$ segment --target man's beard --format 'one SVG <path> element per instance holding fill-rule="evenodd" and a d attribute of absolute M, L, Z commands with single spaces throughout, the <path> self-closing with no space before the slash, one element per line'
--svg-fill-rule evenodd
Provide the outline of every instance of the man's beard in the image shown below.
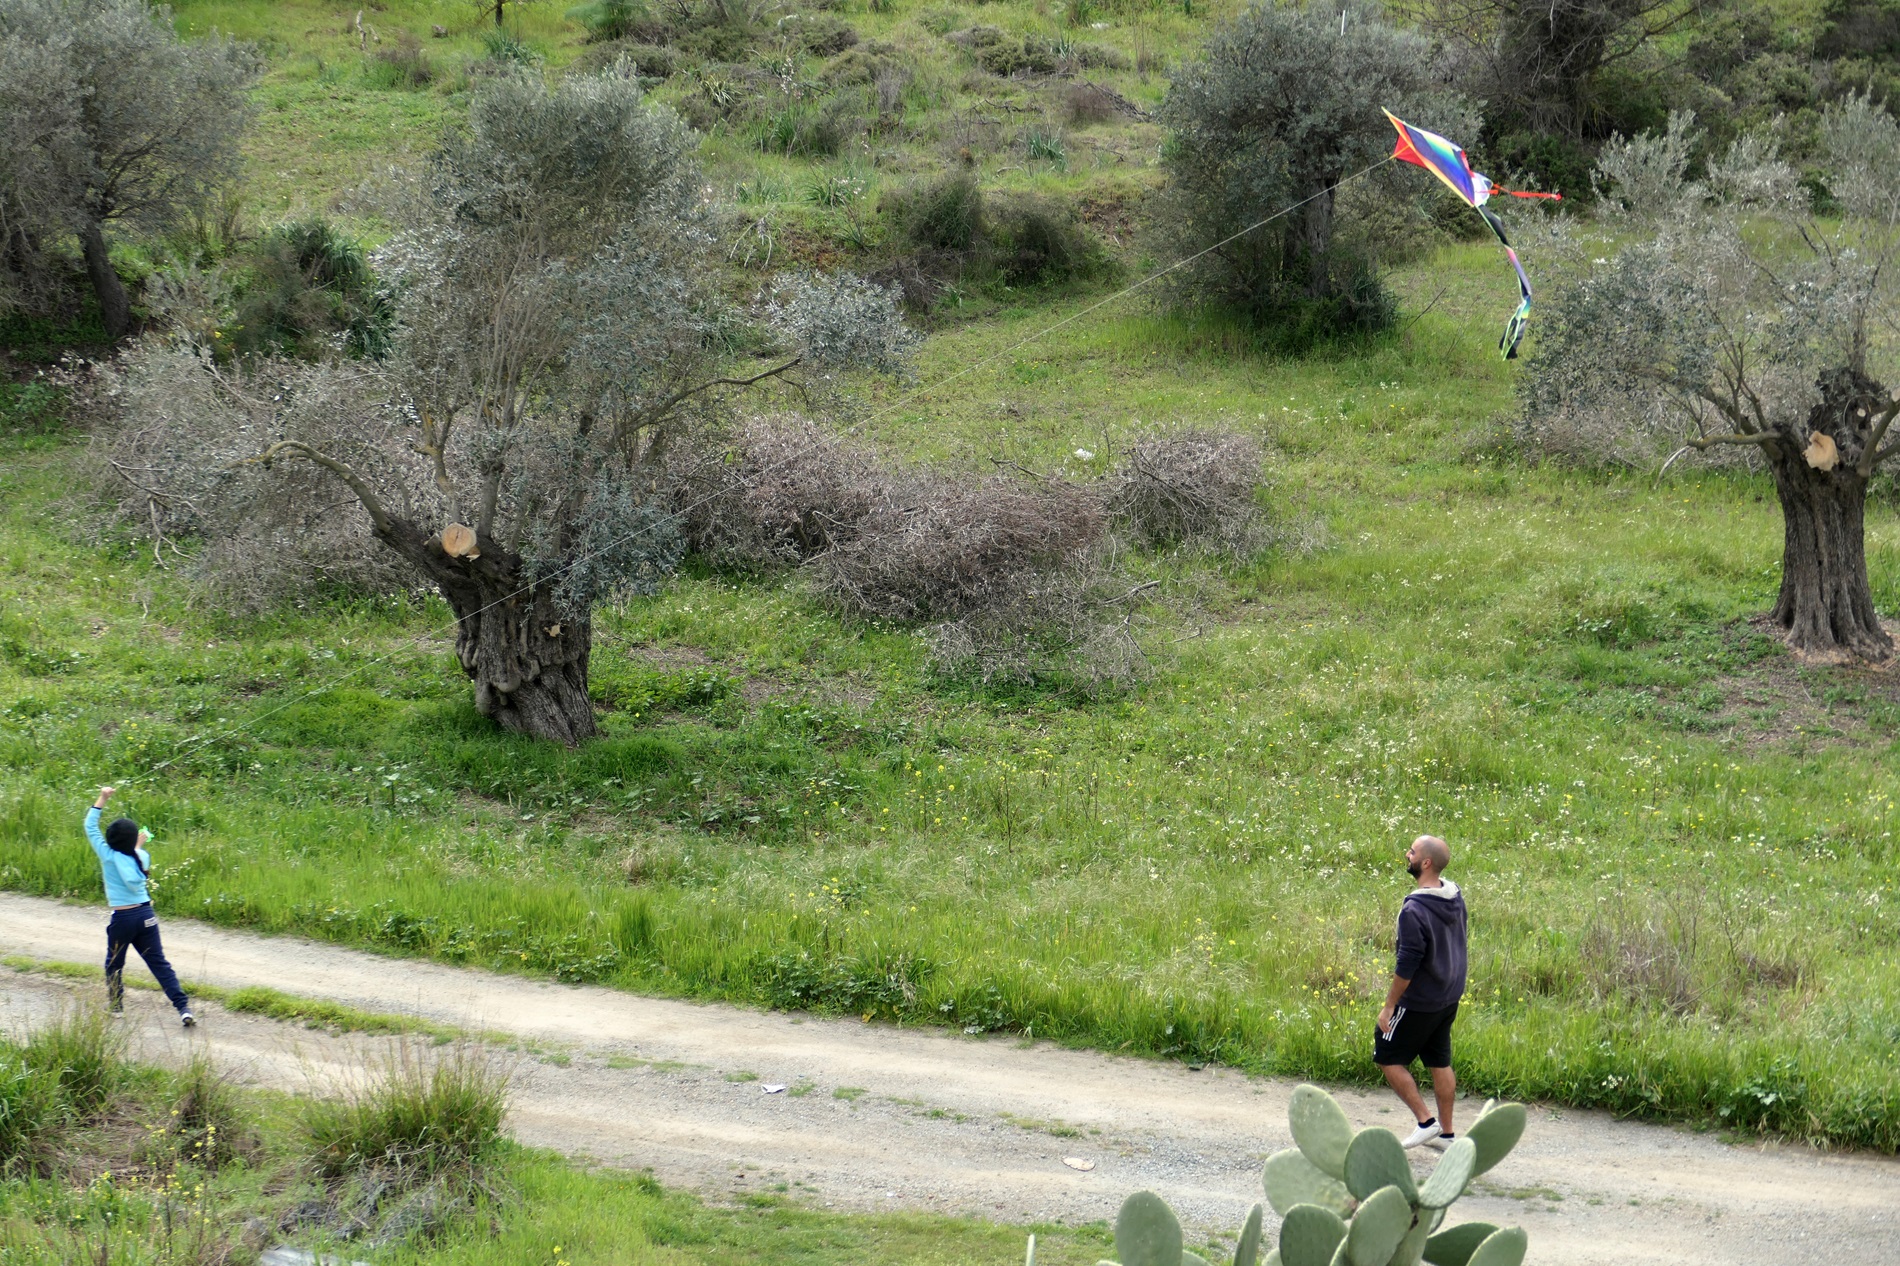
<path fill-rule="evenodd" d="M 1406 870 L 1410 876 L 1416 879 L 1422 877 L 1422 865 L 1418 863 L 1408 863 Z"/>

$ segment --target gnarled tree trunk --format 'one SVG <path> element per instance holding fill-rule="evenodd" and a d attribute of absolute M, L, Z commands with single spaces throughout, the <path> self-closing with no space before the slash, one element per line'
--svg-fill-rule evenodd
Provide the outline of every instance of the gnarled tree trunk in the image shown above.
<path fill-rule="evenodd" d="M 132 324 L 129 297 L 109 258 L 109 248 L 99 224 L 88 218 L 80 232 L 85 264 L 101 308 L 103 323 L 110 338 L 115 341 L 125 338 L 131 332 Z"/>
<path fill-rule="evenodd" d="M 1795 438 L 1784 433 L 1763 448 L 1773 476 L 1784 519 L 1784 551 L 1781 588 L 1773 615 L 1795 649 L 1823 656 L 1877 660 L 1893 654 L 1894 642 L 1881 626 L 1872 601 L 1864 549 L 1864 506 L 1869 478 L 1858 469 L 1865 433 L 1860 421 L 1888 400 L 1886 390 L 1862 374 L 1840 369 L 1821 377 L 1822 399 L 1807 418 L 1807 434 Z M 1834 447 L 1831 455 L 1813 439 L 1825 435 Z"/>
<path fill-rule="evenodd" d="M 454 557 L 444 551 L 441 539 L 404 520 L 391 517 L 376 535 L 420 568 L 441 591 L 457 617 L 457 657 L 474 686 L 477 709 L 504 728 L 572 746 L 597 734 L 587 688 L 592 621 L 563 614 L 552 597 L 552 585 L 530 585 L 522 559 L 488 538 L 479 538 L 476 557 Z"/>

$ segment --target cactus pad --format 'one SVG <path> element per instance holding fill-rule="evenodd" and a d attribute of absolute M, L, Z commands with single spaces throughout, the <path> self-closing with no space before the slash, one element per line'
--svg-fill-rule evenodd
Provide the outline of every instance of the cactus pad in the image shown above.
<path fill-rule="evenodd" d="M 1353 1136 L 1350 1122 L 1335 1100 L 1323 1090 L 1309 1084 L 1302 1084 L 1293 1090 L 1288 1109 L 1289 1127 L 1295 1142 L 1308 1161 L 1322 1172 L 1336 1179 L 1344 1179 L 1345 1155 Z"/>
<path fill-rule="evenodd" d="M 1346 1155 L 1344 1180 L 1353 1197 L 1363 1200 L 1383 1186 L 1396 1186 L 1409 1202 L 1417 1197 L 1417 1188 L 1403 1147 L 1393 1133 L 1383 1128 L 1373 1127 L 1361 1131 L 1353 1137 Z"/>
<path fill-rule="evenodd" d="M 1279 1253 L 1284 1266 L 1329 1266 L 1338 1247 L 1346 1238 L 1347 1230 L 1345 1222 L 1330 1210 L 1314 1205 L 1297 1205 L 1287 1213 L 1280 1230 Z"/>
<path fill-rule="evenodd" d="M 1180 1266 L 1210 1266 L 1206 1259 L 1193 1252 L 1184 1250 L 1179 1257 Z"/>
<path fill-rule="evenodd" d="M 1349 1224 L 1347 1237 L 1348 1259 L 1352 1266 L 1384 1266 L 1412 1226 L 1414 1213 L 1411 1203 L 1396 1186 L 1385 1186 L 1374 1192 L 1359 1207 Z"/>
<path fill-rule="evenodd" d="M 1438 1217 L 1438 1211 L 1420 1210 L 1415 1223 L 1402 1239 L 1388 1261 L 1387 1266 L 1420 1266 L 1424 1249 Z"/>
<path fill-rule="evenodd" d="M 1180 1266 L 1182 1259 L 1182 1232 L 1178 1221 L 1166 1203 L 1155 1193 L 1143 1191 L 1129 1196 L 1122 1206 L 1115 1223 L 1114 1234 L 1117 1256 L 1122 1266 Z"/>
<path fill-rule="evenodd" d="M 1466 1137 L 1476 1145 L 1476 1160 L 1473 1177 L 1487 1172 L 1507 1155 L 1521 1138 L 1527 1123 L 1527 1111 L 1521 1103 L 1506 1103 L 1482 1114 L 1466 1131 Z"/>
<path fill-rule="evenodd" d="M 1234 1256 L 1234 1266 L 1257 1266 L 1262 1238 L 1263 1208 L 1257 1203 L 1252 1207 L 1240 1233 Z"/>
<path fill-rule="evenodd" d="M 1303 1203 L 1320 1205 L 1344 1216 L 1352 1209 L 1352 1196 L 1343 1183 L 1319 1170 L 1299 1149 L 1285 1149 L 1269 1158 L 1263 1169 L 1263 1185 L 1270 1204 L 1276 1213 L 1283 1216 L 1295 1205 Z"/>
<path fill-rule="evenodd" d="M 1456 1139 L 1447 1149 L 1418 1192 L 1418 1202 L 1423 1206 L 1434 1209 L 1445 1208 L 1462 1195 L 1474 1174 L 1478 1152 L 1476 1143 L 1469 1136 Z"/>
<path fill-rule="evenodd" d="M 1481 1222 L 1460 1224 L 1432 1236 L 1426 1242 L 1423 1255 L 1425 1261 L 1437 1266 L 1466 1266 L 1479 1245 L 1498 1230 L 1494 1225 Z"/>
<path fill-rule="evenodd" d="M 1468 1260 L 1467 1266 L 1522 1266 L 1528 1249 L 1528 1235 L 1523 1229 L 1514 1227 L 1497 1231 L 1483 1241 Z"/>

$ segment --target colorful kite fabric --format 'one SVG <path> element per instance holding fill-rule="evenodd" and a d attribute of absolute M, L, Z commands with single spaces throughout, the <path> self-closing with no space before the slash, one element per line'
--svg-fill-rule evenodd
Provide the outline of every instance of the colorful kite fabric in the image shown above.
<path fill-rule="evenodd" d="M 1514 248 L 1509 242 L 1500 219 L 1484 205 L 1494 191 L 1517 197 L 1559 199 L 1559 194 L 1524 192 L 1502 189 L 1472 169 L 1464 151 L 1441 136 L 1405 123 L 1387 111 L 1384 112 L 1399 134 L 1392 158 L 1429 170 L 1483 218 L 1503 246 L 1520 284 L 1520 303 L 1507 324 L 1499 345 L 1506 359 L 1516 358 L 1526 327 L 1532 299 L 1532 289 Z"/>

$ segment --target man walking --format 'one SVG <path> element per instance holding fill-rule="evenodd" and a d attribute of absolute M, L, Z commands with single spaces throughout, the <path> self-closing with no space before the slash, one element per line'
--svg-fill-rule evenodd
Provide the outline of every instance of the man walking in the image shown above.
<path fill-rule="evenodd" d="M 1440 1147 L 1452 1140 L 1456 1080 L 1452 1067 L 1451 1032 L 1467 977 L 1467 911 L 1458 885 L 1441 877 L 1451 858 L 1444 840 L 1426 834 L 1417 838 L 1406 854 L 1407 872 L 1416 879 L 1416 888 L 1404 899 L 1399 916 L 1394 980 L 1378 1016 L 1373 1058 L 1396 1093 L 1411 1111 L 1418 1126 L 1402 1143 L 1408 1149 L 1430 1142 Z M 1421 1060 L 1431 1077 L 1437 1109 L 1435 1117 L 1428 1111 L 1410 1067 L 1414 1058 Z"/>

